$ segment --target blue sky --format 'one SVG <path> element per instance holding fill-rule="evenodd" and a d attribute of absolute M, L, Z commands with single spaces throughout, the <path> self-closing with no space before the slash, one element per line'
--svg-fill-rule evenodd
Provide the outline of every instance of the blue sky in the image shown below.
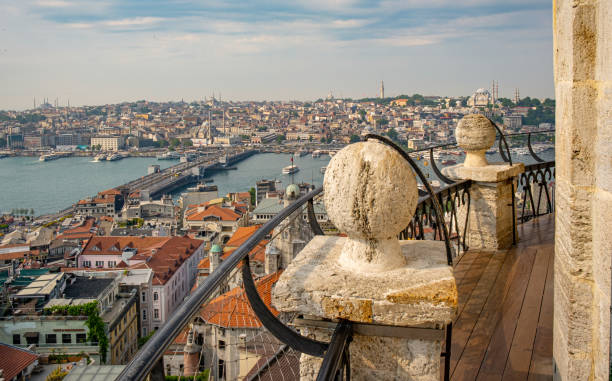
<path fill-rule="evenodd" d="M 142 99 L 157 100 L 193 100 L 220 93 L 223 99 L 242 100 L 304 100 L 324 97 L 331 91 L 337 96 L 358 98 L 377 95 L 380 79 L 385 81 L 386 94 L 467 95 L 480 87 L 489 88 L 493 78 L 499 82 L 500 96 L 511 97 L 518 87 L 522 96 L 553 97 L 551 0 L 392 0 L 369 1 L 361 0 L 255 0 L 246 2 L 211 0 L 0 0 L 0 109 L 22 109 L 31 107 L 33 98 L 59 98 L 60 104 L 101 104 Z"/>

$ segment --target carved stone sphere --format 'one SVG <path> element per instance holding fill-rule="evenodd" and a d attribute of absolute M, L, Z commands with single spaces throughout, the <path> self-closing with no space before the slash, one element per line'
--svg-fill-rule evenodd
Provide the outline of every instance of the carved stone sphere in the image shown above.
<path fill-rule="evenodd" d="M 496 137 L 496 130 L 491 121 L 481 114 L 471 114 L 463 117 L 461 121 L 459 122 L 455 132 L 457 144 L 466 151 L 466 158 L 464 164 L 465 167 L 480 167 L 489 165 L 485 155 L 486 151 L 494 144 Z"/>
<path fill-rule="evenodd" d="M 374 140 L 352 144 L 339 151 L 332 159 L 327 167 L 324 182 L 324 196 L 326 208 L 330 219 L 338 229 L 352 238 L 371 239 L 388 239 L 394 237 L 407 226 L 414 214 L 418 198 L 418 192 L 415 176 L 408 162 L 398 153 L 390 147 Z"/>

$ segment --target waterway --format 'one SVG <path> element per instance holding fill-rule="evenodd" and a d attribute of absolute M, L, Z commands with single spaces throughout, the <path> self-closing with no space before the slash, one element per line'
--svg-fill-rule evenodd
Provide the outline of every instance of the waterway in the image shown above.
<path fill-rule="evenodd" d="M 94 195 L 99 191 L 117 186 L 146 174 L 148 165 L 158 164 L 163 168 L 179 163 L 176 161 L 159 161 L 154 158 L 129 158 L 112 162 L 92 162 L 90 157 L 78 157 L 62 158 L 54 161 L 42 162 L 33 157 L 8 157 L 0 160 L 0 213 L 19 208 L 34 209 L 36 215 L 54 213 L 67 207 L 81 199 Z M 320 169 L 328 164 L 330 157 L 324 154 L 319 158 L 313 158 L 309 155 L 294 159 L 300 171 L 293 175 L 283 175 L 281 171 L 283 167 L 290 165 L 290 154 L 258 154 L 236 164 L 234 170 L 226 170 L 212 174 L 213 184 L 217 185 L 220 196 L 231 192 L 246 191 L 255 186 L 256 181 L 263 179 L 279 179 L 285 186 L 293 182 L 302 182 L 313 183 L 318 186 L 322 185 L 323 177 Z M 431 164 L 425 165 L 428 156 L 417 162 L 430 179 L 436 179 L 431 170 Z M 549 150 L 540 155 L 547 160 L 554 160 L 554 150 Z M 512 158 L 529 164 L 534 161 L 529 157 Z M 501 161 L 498 155 L 491 155 L 489 161 Z M 464 156 L 456 157 L 446 157 L 461 162 Z M 184 190 L 179 190 L 174 194 L 175 198 Z"/>

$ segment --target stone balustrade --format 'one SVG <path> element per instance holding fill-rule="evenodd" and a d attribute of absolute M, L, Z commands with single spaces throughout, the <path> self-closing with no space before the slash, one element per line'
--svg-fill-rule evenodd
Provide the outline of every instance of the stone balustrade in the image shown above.
<path fill-rule="evenodd" d="M 363 327 L 355 330 L 349 349 L 350 354 L 351 378 L 356 380 L 393 379 L 440 380 L 440 358 L 445 327 L 452 321 L 457 309 L 457 291 L 452 267 L 448 265 L 444 242 L 436 241 L 399 241 L 396 236 L 410 221 L 416 208 L 418 193 L 415 176 L 408 162 L 389 146 L 375 141 L 366 141 L 347 146 L 336 154 L 328 165 L 324 182 L 325 202 L 330 220 L 348 237 L 330 236 L 317 236 L 308 243 L 283 273 L 273 291 L 273 304 L 278 311 L 303 315 L 298 327 L 302 333 L 315 339 L 329 341 L 331 330 L 313 321 L 346 319 Z M 322 359 L 301 354 L 300 375 L 302 380 L 314 380 L 321 365 Z M 411 334 L 398 334 L 406 331 L 406 327 L 412 327 Z M 439 335 L 423 334 L 435 330 Z"/>

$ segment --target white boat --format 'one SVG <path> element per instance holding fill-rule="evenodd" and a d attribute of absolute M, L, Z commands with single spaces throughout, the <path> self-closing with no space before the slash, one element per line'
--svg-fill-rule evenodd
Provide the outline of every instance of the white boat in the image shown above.
<path fill-rule="evenodd" d="M 316 150 L 312 152 L 312 156 L 313 158 L 317 158 L 321 156 L 321 152 L 320 150 Z"/>
<path fill-rule="evenodd" d="M 301 149 L 297 151 L 296 151 L 294 155 L 297 157 L 301 157 L 305 156 L 308 152 L 305 150 Z"/>
<path fill-rule="evenodd" d="M 122 155 L 118 154 L 110 154 L 112 155 L 108 156 L 106 160 L 109 161 L 115 161 L 120 160 L 124 157 Z"/>
<path fill-rule="evenodd" d="M 51 154 L 44 154 L 39 157 L 39 161 L 49 161 L 57 159 L 58 159 L 63 156 L 62 155 L 54 153 L 49 153 Z"/>
<path fill-rule="evenodd" d="M 99 154 L 95 156 L 93 162 L 97 162 L 106 161 L 106 155 L 102 154 Z"/>
<path fill-rule="evenodd" d="M 294 165 L 289 165 L 291 166 L 284 167 L 282 170 L 282 174 L 291 174 L 296 173 L 300 170 L 299 169 L 298 167 Z"/>

